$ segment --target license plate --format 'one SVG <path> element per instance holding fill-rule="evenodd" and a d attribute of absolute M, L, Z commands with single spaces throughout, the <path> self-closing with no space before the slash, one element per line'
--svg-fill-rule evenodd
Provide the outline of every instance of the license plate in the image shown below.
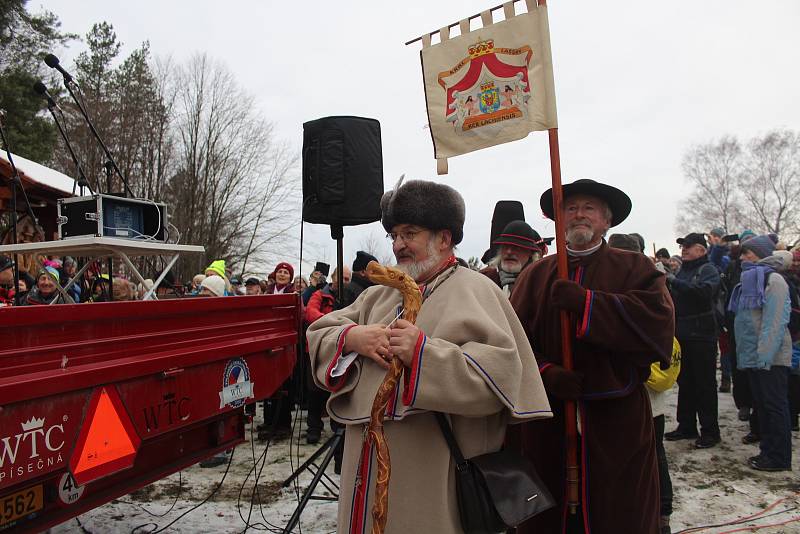
<path fill-rule="evenodd" d="M 38 485 L 1 497 L 0 498 L 0 527 L 6 526 L 13 522 L 30 514 L 38 511 L 43 508 L 43 489 L 42 485 Z"/>

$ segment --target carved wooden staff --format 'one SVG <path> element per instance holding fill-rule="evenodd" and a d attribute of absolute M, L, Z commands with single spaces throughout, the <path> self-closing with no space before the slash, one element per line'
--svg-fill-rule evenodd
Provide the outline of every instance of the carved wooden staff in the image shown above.
<path fill-rule="evenodd" d="M 371 441 L 375 446 L 377 468 L 375 497 L 372 512 L 373 521 L 371 534 L 383 534 L 388 514 L 388 490 L 391 471 L 389 451 L 383 429 L 383 420 L 387 404 L 403 372 L 403 362 L 398 358 L 393 356 L 389 369 L 378 389 L 372 406 L 370 420 L 365 438 L 364 446 L 368 447 Z M 403 318 L 413 324 L 422 305 L 422 296 L 416 282 L 408 275 L 394 268 L 382 266 L 373 260 L 368 265 L 366 271 L 368 278 L 374 283 L 398 289 L 403 297 Z"/>

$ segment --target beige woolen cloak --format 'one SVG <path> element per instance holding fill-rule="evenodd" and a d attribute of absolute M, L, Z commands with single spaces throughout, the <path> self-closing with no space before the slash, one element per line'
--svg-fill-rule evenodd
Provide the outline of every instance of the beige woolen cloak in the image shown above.
<path fill-rule="evenodd" d="M 447 413 L 465 458 L 501 449 L 507 424 L 552 416 L 533 353 L 517 316 L 500 289 L 480 273 L 459 267 L 430 294 L 423 304 L 416 323 L 422 331 L 411 368 L 407 368 L 387 411 L 385 430 L 392 465 L 386 534 L 460 532 L 452 458 L 432 411 Z M 331 379 L 330 372 L 340 358 L 347 329 L 356 324 L 389 324 L 401 308 L 401 294 L 395 289 L 378 286 L 366 289 L 350 307 L 329 314 L 314 322 L 308 330 L 309 351 L 316 383 L 334 392 L 328 402 L 330 416 L 347 425 L 339 503 L 338 532 L 369 532 L 375 473 L 374 454 L 362 455 L 363 433 L 376 391 L 386 372 L 368 358 L 358 357 L 342 377 Z M 359 461 L 369 478 L 365 496 L 355 490 Z"/>

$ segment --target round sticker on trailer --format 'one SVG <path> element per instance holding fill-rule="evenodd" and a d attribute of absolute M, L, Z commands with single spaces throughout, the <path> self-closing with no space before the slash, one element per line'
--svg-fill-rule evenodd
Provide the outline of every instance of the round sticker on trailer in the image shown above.
<path fill-rule="evenodd" d="M 81 497 L 85 489 L 85 486 L 78 486 L 70 472 L 66 472 L 60 478 L 58 486 L 59 499 L 65 504 L 72 504 L 78 501 Z"/>

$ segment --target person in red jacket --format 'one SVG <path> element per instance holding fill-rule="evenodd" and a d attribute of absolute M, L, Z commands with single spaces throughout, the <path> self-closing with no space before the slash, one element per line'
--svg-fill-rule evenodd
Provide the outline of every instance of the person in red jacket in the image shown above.
<path fill-rule="evenodd" d="M 295 369 L 291 378 L 290 376 L 272 397 L 264 401 L 264 423 L 257 427 L 259 440 L 276 439 L 289 435 L 292 427 L 292 410 L 297 397 L 296 386 L 301 379 L 296 376 L 299 370 Z M 294 269 L 292 265 L 286 262 L 279 262 L 268 278 L 275 283 L 267 284 L 266 294 L 288 294 L 294 292 L 292 281 L 294 274 Z"/>
<path fill-rule="evenodd" d="M 313 293 L 305 309 L 305 316 L 306 324 L 309 325 L 325 315 L 337 309 L 336 298 L 338 291 L 338 283 L 337 272 L 335 269 L 332 276 L 333 282 Z M 312 383 L 309 387 L 307 443 L 314 444 L 319 442 L 323 428 L 322 415 L 323 409 L 329 396 L 328 392 L 314 385 L 312 379 Z M 342 452 L 341 448 L 335 452 L 335 472 L 339 473 L 341 469 L 341 458 Z M 351 280 L 351 270 L 345 265 L 343 271 L 343 282 L 345 288 Z M 336 423 L 331 419 L 332 430 Z"/>
<path fill-rule="evenodd" d="M 336 295 L 338 291 L 337 284 L 338 284 L 337 273 L 335 269 L 332 276 L 333 281 L 320 290 L 313 293 L 309 300 L 305 310 L 305 320 L 309 325 L 321 317 L 332 311 L 336 308 Z M 343 269 L 343 282 L 345 286 L 351 281 L 351 271 L 346 265 Z"/>

